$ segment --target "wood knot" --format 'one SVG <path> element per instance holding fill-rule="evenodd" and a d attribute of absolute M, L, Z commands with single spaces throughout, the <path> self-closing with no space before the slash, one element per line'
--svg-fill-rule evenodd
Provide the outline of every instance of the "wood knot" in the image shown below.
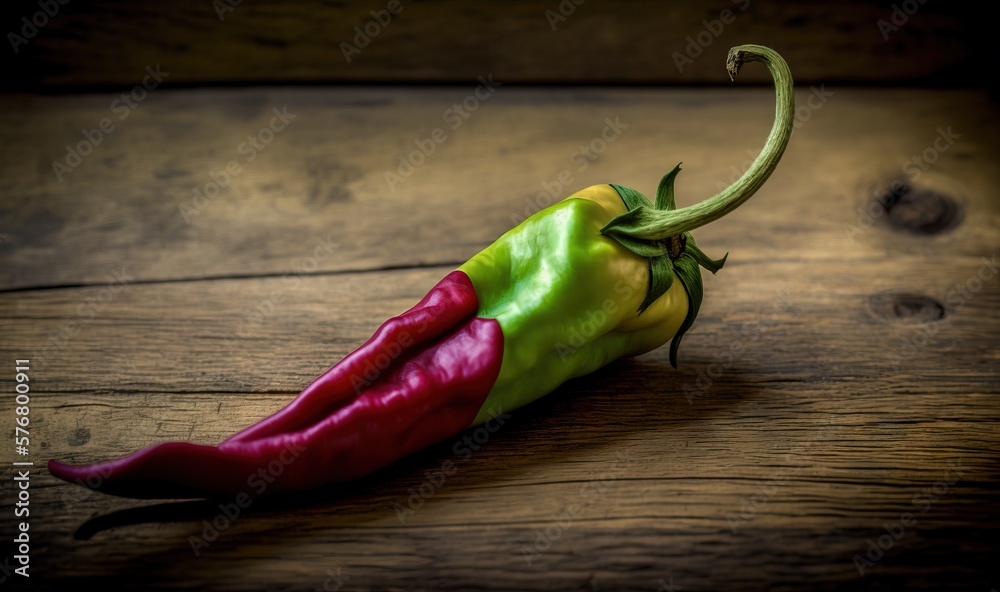
<path fill-rule="evenodd" d="M 87 428 L 76 428 L 67 438 L 67 443 L 71 446 L 75 447 L 84 445 L 91 440 L 91 431 Z"/>
<path fill-rule="evenodd" d="M 942 193 L 931 189 L 894 184 L 895 190 L 888 192 L 885 199 L 880 202 L 883 206 L 888 224 L 895 229 L 921 235 L 930 235 L 939 233 L 954 227 L 960 218 L 960 206 L 955 200 Z"/>
<path fill-rule="evenodd" d="M 871 308 L 877 316 L 894 321 L 910 324 L 918 324 L 938 321 L 946 317 L 946 309 L 940 302 L 928 296 L 909 293 L 888 292 L 874 295 L 870 300 Z"/>

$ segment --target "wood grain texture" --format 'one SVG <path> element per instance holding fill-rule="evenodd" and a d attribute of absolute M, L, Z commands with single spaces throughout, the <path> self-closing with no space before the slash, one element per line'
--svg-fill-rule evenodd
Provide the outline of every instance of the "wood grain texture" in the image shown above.
<path fill-rule="evenodd" d="M 709 255 L 732 251 L 724 270 L 707 278 L 703 312 L 680 350 L 680 370 L 670 369 L 666 348 L 610 366 L 516 413 L 477 450 L 465 454 L 461 435 L 354 484 L 255 502 L 196 557 L 189 542 L 221 513 L 217 502 L 153 503 L 116 499 L 64 484 L 36 468 L 32 483 L 32 585 L 39 589 L 93 582 L 124 589 L 300 590 L 333 589 L 524 590 L 707 590 L 989 590 L 997 585 L 1000 382 L 1000 280 L 983 261 L 1000 255 L 996 114 L 985 93 L 827 88 L 835 93 L 798 126 L 783 162 L 760 194 L 731 216 L 695 233 Z M 169 439 L 214 443 L 282 406 L 318 374 L 366 339 L 381 321 L 411 305 L 442 276 L 500 234 L 549 181 L 569 169 L 575 187 L 612 180 L 651 193 L 661 174 L 683 159 L 677 190 L 682 205 L 715 191 L 764 139 L 774 106 L 764 90 L 500 90 L 393 193 L 381 176 L 401 148 L 435 127 L 454 96 L 450 90 L 167 91 L 143 107 L 101 147 L 116 164 L 92 156 L 61 184 L 46 179 L 51 151 L 67 141 L 58 133 L 98 119 L 107 104 L 95 97 L 3 97 L 3 291 L 0 295 L 0 360 L 32 356 L 33 460 L 97 461 Z M 265 124 L 272 104 L 300 115 L 190 226 L 180 218 L 174 197 L 230 153 L 241 134 Z M 606 116 L 631 125 L 583 172 L 569 161 L 574 151 L 600 133 Z M 908 511 L 917 520 L 862 577 L 853 561 Z M 294 271 L 324 232 L 336 232 L 339 247 L 312 270 Z M 895 180 L 907 184 L 870 222 L 862 214 Z M 123 263 L 133 277 L 119 287 L 109 272 Z M 13 431 L 11 403 L 3 403 L 0 427 Z M 934 163 L 925 170 L 903 165 L 917 155 Z M 4 512 L 0 532 L 13 533 L 13 517 Z M 0 479 L 12 484 L 9 462 L 3 462 Z M 457 470 L 440 482 L 446 460 Z"/>
<path fill-rule="evenodd" d="M 489 73 L 508 83 L 722 84 L 725 80 L 718 65 L 730 46 L 745 43 L 772 45 L 788 58 L 799 82 L 938 83 L 985 86 L 989 69 L 988 22 L 977 10 L 928 2 L 897 3 L 898 15 L 891 4 L 844 0 L 824 3 L 757 0 L 666 2 L 651 0 L 575 0 L 472 2 L 457 0 L 398 0 L 399 14 L 387 19 L 390 1 L 313 3 L 301 0 L 271 4 L 243 2 L 231 10 L 216 10 L 228 1 L 185 0 L 171 3 L 142 3 L 108 0 L 82 4 L 70 3 L 6 59 L 4 82 L 10 87 L 131 86 L 139 83 L 146 65 L 161 64 L 170 74 L 168 84 L 268 83 L 283 82 L 445 82 L 462 84 Z M 21 18 L 38 11 L 37 2 L 27 1 L 8 5 L 5 32 L 23 29 Z M 751 73 L 748 79 L 767 82 L 766 75 Z M 371 12 L 382 13 L 380 25 Z"/>
<path fill-rule="evenodd" d="M 453 89 L 203 90 L 155 93 L 122 120 L 108 108 L 115 95 L 44 97 L 25 95 L 0 96 L 0 194 L 0 288 L 109 283 L 123 270 L 130 281 L 190 280 L 210 277 L 277 276 L 463 262 L 532 211 L 589 184 L 616 182 L 652 194 L 662 173 L 683 160 L 677 195 L 682 205 L 709 196 L 742 172 L 763 142 L 773 117 L 773 92 L 761 89 L 691 90 L 553 90 L 500 88 L 456 127 L 450 111 L 477 89 L 473 86 Z M 778 207 L 792 227 L 810 230 L 783 241 L 826 242 L 841 257 L 870 257 L 861 245 L 886 247 L 899 240 L 897 233 L 864 232 L 849 238 L 842 225 L 858 223 L 857 207 L 867 208 L 893 179 L 919 175 L 918 181 L 951 194 L 958 203 L 996 193 L 996 147 L 988 131 L 997 125 L 990 100 L 985 93 L 881 91 L 825 86 L 798 90 L 800 124 L 774 184 L 790 185 L 803 193 L 779 203 L 772 193 L 755 199 L 736 219 L 713 225 L 698 235 L 706 245 L 724 251 L 732 241 L 769 240 L 775 229 L 767 220 Z M 958 238 L 992 233 L 989 216 L 967 217 L 961 237 L 952 232 L 916 242 L 897 256 L 926 253 L 938 241 L 973 255 Z M 60 181 L 52 162 L 66 164 L 68 144 L 75 150 L 104 117 L 117 126 Z M 904 163 L 934 146 L 942 127 L 958 135 L 925 171 Z M 230 160 L 242 167 L 214 199 L 195 200 L 222 180 Z M 269 137 L 274 108 L 296 116 L 283 130 Z M 259 152 L 246 142 L 263 128 L 271 141 Z M 387 182 L 387 175 L 399 175 L 402 158 L 418 163 L 409 176 Z M 872 101 L 892 104 L 893 120 L 887 117 Z M 983 198 L 984 206 L 995 214 L 996 203 Z M 440 129 L 444 142 L 431 138 Z"/>

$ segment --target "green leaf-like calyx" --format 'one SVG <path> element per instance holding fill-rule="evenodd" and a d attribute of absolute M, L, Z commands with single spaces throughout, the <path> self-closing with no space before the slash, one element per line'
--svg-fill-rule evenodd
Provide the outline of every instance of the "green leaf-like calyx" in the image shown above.
<path fill-rule="evenodd" d="M 646 296 L 639 308 L 640 314 L 670 287 L 675 274 L 683 283 L 689 299 L 688 314 L 671 344 L 670 363 L 676 368 L 676 355 L 680 340 L 693 323 L 702 302 L 703 286 L 699 267 L 703 267 L 714 273 L 724 265 L 726 257 L 716 261 L 706 256 L 695 244 L 690 231 L 727 215 L 749 199 L 764 183 L 776 167 L 788 143 L 793 129 L 794 107 L 794 85 L 788 65 L 780 55 L 772 49 L 758 45 L 742 45 L 731 48 L 727 58 L 727 71 L 733 80 L 746 62 L 760 62 L 768 69 L 774 80 L 776 98 L 775 119 L 762 151 L 739 179 L 716 195 L 703 201 L 681 209 L 676 208 L 674 193 L 674 180 L 680 169 L 680 164 L 664 176 L 659 184 L 654 207 L 650 207 L 650 201 L 635 190 L 612 184 L 625 203 L 627 211 L 610 221 L 601 231 L 638 255 L 649 259 L 650 281 Z"/>
<path fill-rule="evenodd" d="M 649 264 L 649 280 L 645 296 L 637 311 L 640 315 L 658 298 L 669 290 L 676 274 L 684 286 L 689 302 L 688 312 L 670 347 L 670 363 L 677 368 L 677 353 L 682 337 L 693 324 L 700 308 L 703 297 L 703 285 L 699 267 L 703 267 L 714 273 L 722 267 L 726 259 L 712 260 L 697 247 L 690 231 L 660 240 L 637 238 L 624 233 L 616 232 L 612 224 L 626 216 L 642 217 L 648 211 L 670 211 L 676 208 L 674 196 L 674 181 L 680 169 L 680 163 L 663 177 L 658 188 L 654 207 L 650 208 L 650 201 L 637 190 L 617 185 L 611 185 L 618 193 L 628 209 L 627 213 L 617 217 L 601 231 L 636 254 L 647 259 Z"/>

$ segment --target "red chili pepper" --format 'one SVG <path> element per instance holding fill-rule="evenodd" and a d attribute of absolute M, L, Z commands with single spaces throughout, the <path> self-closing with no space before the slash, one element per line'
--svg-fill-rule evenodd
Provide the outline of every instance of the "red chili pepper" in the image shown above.
<path fill-rule="evenodd" d="M 93 488 L 117 495 L 142 498 L 181 497 L 248 491 L 248 480 L 274 462 L 281 464 L 269 472 L 281 475 L 268 490 L 276 492 L 309 488 L 326 482 L 352 480 L 456 433 L 471 424 L 499 374 L 504 339 L 496 319 L 477 318 L 478 300 L 468 276 L 457 270 L 444 278 L 413 308 L 385 322 L 367 342 L 313 382 L 292 403 L 274 415 L 233 436 L 216 447 L 173 442 L 161 444 L 120 460 L 85 466 L 71 466 L 50 460 L 49 468 L 53 475 L 68 481 L 97 485 Z M 395 354 L 396 362 L 373 380 L 365 378 L 366 365 L 386 366 L 382 360 Z"/>
<path fill-rule="evenodd" d="M 702 298 L 701 267 L 717 272 L 725 260 L 710 260 L 696 245 L 689 231 L 724 215 L 751 197 L 773 171 L 791 135 L 794 109 L 791 77 L 785 62 L 772 50 L 759 46 L 740 46 L 730 51 L 728 66 L 733 77 L 745 61 L 762 61 L 774 75 L 777 94 L 776 120 L 764 149 L 742 178 L 718 195 L 688 208 L 675 209 L 673 185 L 679 166 L 662 178 L 653 204 L 637 191 L 616 185 L 591 186 L 530 217 L 439 282 L 415 307 L 383 324 L 370 340 L 317 379 L 283 410 L 215 446 L 164 443 L 119 460 L 85 466 L 69 466 L 53 460 L 48 466 L 55 476 L 113 494 L 136 497 L 183 497 L 248 492 L 266 473 L 269 492 L 308 489 L 328 482 L 353 480 L 431 444 L 547 394 L 567 380 L 587 374 L 616 359 L 648 352 L 671 340 L 670 361 L 675 364 L 678 343 L 696 317 Z"/>

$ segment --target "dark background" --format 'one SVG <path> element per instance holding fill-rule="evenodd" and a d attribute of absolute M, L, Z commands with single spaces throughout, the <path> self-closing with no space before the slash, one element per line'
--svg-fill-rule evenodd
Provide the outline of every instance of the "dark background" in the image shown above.
<path fill-rule="evenodd" d="M 356 26 L 363 28 L 388 2 L 245 2 L 224 11 L 225 0 L 183 0 L 176 2 L 97 1 L 73 0 L 62 6 L 51 0 L 60 10 L 14 55 L 8 38 L 3 53 L 3 89 L 52 92 L 133 85 L 146 65 L 160 63 L 171 75 L 165 87 L 212 85 L 332 84 L 352 83 L 463 84 L 488 71 L 507 84 L 628 84 L 711 85 L 729 82 L 719 64 L 731 42 L 767 44 L 779 50 L 793 66 L 797 83 L 982 87 L 993 84 L 990 20 L 977 10 L 946 2 L 777 2 L 769 0 L 672 2 L 649 0 L 588 0 L 576 6 L 571 0 L 484 2 L 453 0 L 400 0 L 403 10 L 378 32 L 376 38 L 347 64 L 340 43 L 353 43 Z M 688 38 L 696 38 L 725 8 L 734 11 L 733 23 L 726 25 L 725 42 L 707 46 L 708 59 L 697 59 L 680 73 L 671 55 L 687 52 Z M 2 31 L 22 33 L 22 18 L 40 11 L 38 1 L 4 2 Z M 900 27 L 884 36 L 878 21 L 892 23 L 895 9 Z M 767 82 L 766 73 L 753 69 L 745 81 Z M 551 21 L 546 10 L 568 14 L 564 21 Z M 902 22 L 900 14 L 917 9 Z"/>

